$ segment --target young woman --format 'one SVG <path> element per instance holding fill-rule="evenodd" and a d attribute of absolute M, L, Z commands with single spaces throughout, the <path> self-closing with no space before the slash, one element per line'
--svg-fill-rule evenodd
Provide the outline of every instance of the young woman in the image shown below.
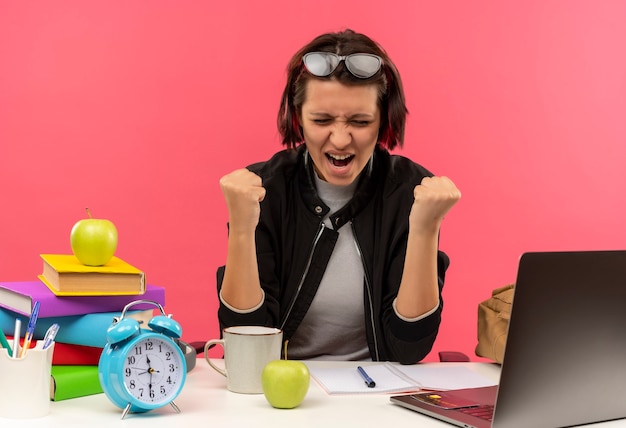
<path fill-rule="evenodd" d="M 288 65 L 288 77 L 278 115 L 278 125 L 286 148 L 267 161 L 234 171 L 219 180 L 229 213 L 228 259 L 218 278 L 220 305 L 218 315 L 221 327 L 236 325 L 264 325 L 282 328 L 291 359 L 389 360 L 409 364 L 422 360 L 431 349 L 439 328 L 443 304 L 441 294 L 449 258 L 437 248 L 442 219 L 461 196 L 451 179 L 433 176 L 428 170 L 404 157 L 389 154 L 389 150 L 403 144 L 406 110 L 400 74 L 383 49 L 367 36 L 349 30 L 320 35 L 295 54 Z"/>

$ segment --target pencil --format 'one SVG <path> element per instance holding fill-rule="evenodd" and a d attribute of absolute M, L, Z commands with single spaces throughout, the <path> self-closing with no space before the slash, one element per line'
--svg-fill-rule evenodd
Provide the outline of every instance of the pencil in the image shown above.
<path fill-rule="evenodd" d="M 15 323 L 15 331 L 13 341 L 13 358 L 18 358 L 19 354 L 20 346 L 21 324 L 21 320 L 18 318 L 16 318 Z"/>

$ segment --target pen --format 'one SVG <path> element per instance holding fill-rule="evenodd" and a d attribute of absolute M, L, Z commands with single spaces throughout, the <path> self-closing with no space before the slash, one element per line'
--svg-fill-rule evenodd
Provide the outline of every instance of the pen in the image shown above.
<path fill-rule="evenodd" d="M 21 320 L 18 318 L 16 318 L 15 323 L 15 327 L 13 341 L 13 358 L 18 358 L 20 337 L 21 333 Z"/>
<path fill-rule="evenodd" d="M 40 302 L 36 301 L 34 304 L 29 320 L 25 337 L 21 352 L 20 357 L 24 357 L 32 339 L 37 321 L 38 317 Z"/>
<path fill-rule="evenodd" d="M 367 387 L 371 388 L 375 387 L 375 381 L 371 378 L 369 376 L 361 366 L 358 366 L 357 369 L 359 373 L 363 379 Z"/>
<path fill-rule="evenodd" d="M 9 357 L 12 357 L 12 350 L 11 346 L 8 341 L 2 329 L 0 329 L 0 342 L 3 348 L 6 348 L 8 353 Z"/>
<path fill-rule="evenodd" d="M 42 349 L 46 349 L 50 346 L 51 346 L 59 329 L 59 326 L 56 322 L 49 327 L 44 337 L 44 343 Z"/>

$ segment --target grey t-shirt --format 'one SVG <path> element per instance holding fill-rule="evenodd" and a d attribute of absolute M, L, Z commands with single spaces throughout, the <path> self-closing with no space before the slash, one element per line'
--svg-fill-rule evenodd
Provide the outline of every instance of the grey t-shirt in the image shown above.
<path fill-rule="evenodd" d="M 364 274 L 362 262 L 358 253 L 351 226 L 349 222 L 338 230 L 338 239 L 317 292 L 307 313 L 288 344 L 288 358 L 299 359 L 356 360 L 370 359 L 366 336 L 363 300 L 363 288 Z M 330 209 L 330 214 L 338 211 L 353 197 L 357 182 L 347 186 L 336 186 L 320 179 L 315 174 L 315 182 L 319 196 Z M 326 226 L 332 228 L 328 215 L 323 220 Z"/>

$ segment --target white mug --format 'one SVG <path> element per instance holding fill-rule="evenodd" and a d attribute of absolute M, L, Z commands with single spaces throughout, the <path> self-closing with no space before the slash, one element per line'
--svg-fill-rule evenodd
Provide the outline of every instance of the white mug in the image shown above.
<path fill-rule="evenodd" d="M 223 338 L 210 340 L 205 344 L 204 351 L 205 358 L 210 366 L 227 378 L 227 389 L 237 393 L 258 394 L 263 393 L 261 378 L 262 372 L 266 364 L 281 357 L 282 337 L 282 329 L 259 326 L 234 326 L 223 329 Z M 214 345 L 221 345 L 224 350 L 224 362 L 225 368 L 220 368 L 212 362 L 208 355 L 208 350 Z"/>

